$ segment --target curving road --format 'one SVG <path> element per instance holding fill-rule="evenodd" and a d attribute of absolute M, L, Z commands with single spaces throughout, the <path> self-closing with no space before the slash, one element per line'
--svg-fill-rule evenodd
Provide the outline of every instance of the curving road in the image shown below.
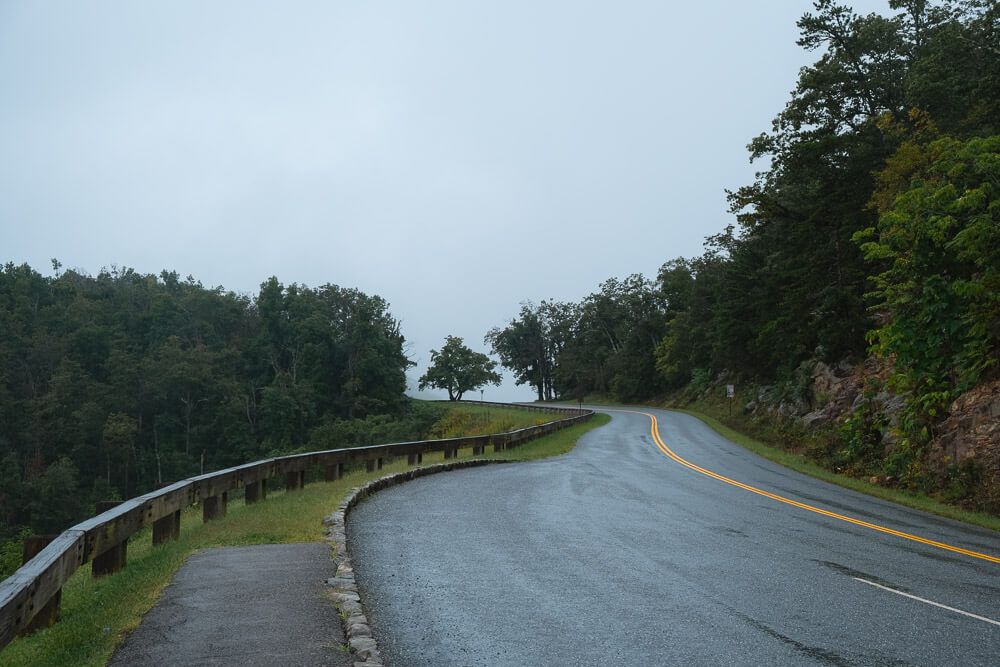
<path fill-rule="evenodd" d="M 612 411 L 612 423 L 588 433 L 568 456 L 533 463 L 473 469 L 428 477 L 380 492 L 357 507 L 349 522 L 352 557 L 380 647 L 389 665 L 665 665 L 670 664 L 997 665 L 1000 654 L 1000 535 L 885 502 L 807 477 L 767 461 L 727 441 L 697 419 L 680 413 L 650 410 L 646 414 Z M 748 485 L 750 490 L 711 476 L 709 472 Z M 863 524 L 914 536 L 890 535 Z"/>

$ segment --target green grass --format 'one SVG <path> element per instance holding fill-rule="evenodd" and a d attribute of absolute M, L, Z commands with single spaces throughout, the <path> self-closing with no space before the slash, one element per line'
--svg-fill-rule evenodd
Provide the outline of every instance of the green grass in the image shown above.
<path fill-rule="evenodd" d="M 494 406 L 483 406 L 467 403 L 450 406 L 450 410 L 433 426 L 430 437 L 443 438 L 500 433 L 541 424 L 561 418 L 561 414 L 537 412 L 515 408 L 505 408 Z"/>
<path fill-rule="evenodd" d="M 713 417 L 691 409 L 669 408 L 700 419 L 725 438 L 765 458 L 797 471 L 852 490 L 952 519 L 995 530 L 1000 530 L 1000 518 L 989 514 L 962 509 L 922 494 L 880 486 L 861 479 L 839 474 L 821 466 L 804 455 L 762 442 L 728 427 Z"/>
<path fill-rule="evenodd" d="M 202 523 L 199 508 L 190 508 L 183 512 L 180 539 L 152 548 L 150 529 L 139 531 L 129 542 L 128 565 L 118 574 L 98 579 L 92 578 L 88 564 L 76 572 L 63 588 L 62 620 L 50 628 L 16 640 L 0 652 L 0 662 L 4 665 L 50 665 L 97 666 L 106 664 L 119 640 L 139 623 L 141 618 L 154 604 L 174 573 L 195 552 L 210 547 L 320 541 L 323 536 L 322 518 L 335 510 L 348 491 L 370 479 L 408 469 L 404 458 L 390 461 L 381 471 L 352 470 L 337 482 L 314 482 L 297 491 L 269 493 L 267 500 L 248 507 L 240 499 L 230 500 L 227 517 L 207 523 Z M 607 415 L 598 415 L 588 422 L 571 427 L 508 451 L 494 453 L 490 448 L 482 458 L 500 458 L 523 461 L 559 455 L 569 451 L 584 433 L 609 421 Z M 530 426 L 538 418 L 553 419 L 553 415 L 523 411 Z M 423 465 L 442 462 L 443 454 L 435 453 L 424 456 Z M 468 458 L 472 451 L 467 449 L 459 453 L 462 458 Z"/>

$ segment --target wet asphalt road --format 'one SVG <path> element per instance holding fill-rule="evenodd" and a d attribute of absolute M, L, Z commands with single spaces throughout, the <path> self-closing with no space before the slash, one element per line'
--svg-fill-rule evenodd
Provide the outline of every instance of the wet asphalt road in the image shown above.
<path fill-rule="evenodd" d="M 1000 665 L 1000 566 L 840 521 L 771 500 L 693 472 L 662 455 L 651 438 L 648 417 L 614 412 L 612 423 L 588 433 L 568 456 L 538 462 L 458 471 L 420 479 L 376 494 L 356 508 L 348 524 L 354 565 L 382 653 L 390 665 L 715 665 L 719 664 L 924 665 Z M 694 417 L 655 410 L 663 440 L 682 457 L 718 473 L 812 505 L 968 549 L 1000 556 L 1000 533 L 964 525 L 846 490 L 785 469 L 730 443 Z M 981 620 L 877 587 L 883 586 L 992 620 Z"/>

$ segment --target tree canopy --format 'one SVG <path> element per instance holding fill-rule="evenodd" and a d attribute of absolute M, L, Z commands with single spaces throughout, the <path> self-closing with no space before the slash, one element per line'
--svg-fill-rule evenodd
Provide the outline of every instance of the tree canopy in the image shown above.
<path fill-rule="evenodd" d="M 314 288 L 267 279 L 254 297 L 204 286 L 192 278 L 182 279 L 175 273 L 143 274 L 127 268 L 113 268 L 92 276 L 54 264 L 57 274 L 47 278 L 28 266 L 9 263 L 0 269 L 0 493 L 0 539 L 25 525 L 45 532 L 61 530 L 93 509 L 93 501 L 130 497 L 163 483 L 278 453 L 368 443 L 369 436 L 416 437 L 431 424 L 405 396 L 407 360 L 399 324 L 382 298 L 329 284 Z M 388 420 L 404 426 L 387 430 Z M 419 433 L 405 433 L 407 423 Z"/>
<path fill-rule="evenodd" d="M 449 335 L 440 351 L 431 350 L 431 363 L 427 370 L 419 380 L 419 386 L 421 390 L 431 387 L 446 390 L 450 401 L 460 400 L 466 392 L 473 391 L 489 385 L 499 385 L 502 379 L 501 375 L 495 370 L 497 364 L 484 354 L 476 352 L 465 346 L 462 338 Z"/>

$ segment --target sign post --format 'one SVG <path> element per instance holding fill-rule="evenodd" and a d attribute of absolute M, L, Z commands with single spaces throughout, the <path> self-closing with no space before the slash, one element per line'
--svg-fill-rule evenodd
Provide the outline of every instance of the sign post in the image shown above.
<path fill-rule="evenodd" d="M 726 384 L 726 394 L 729 404 L 729 416 L 732 416 L 732 407 L 733 401 L 735 397 L 735 385 L 731 384 Z"/>

